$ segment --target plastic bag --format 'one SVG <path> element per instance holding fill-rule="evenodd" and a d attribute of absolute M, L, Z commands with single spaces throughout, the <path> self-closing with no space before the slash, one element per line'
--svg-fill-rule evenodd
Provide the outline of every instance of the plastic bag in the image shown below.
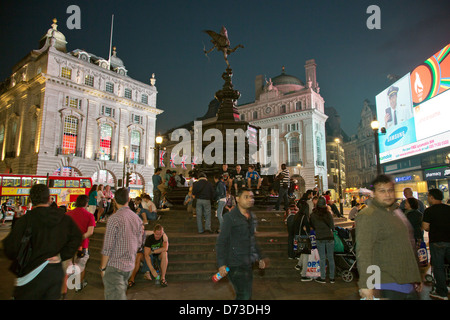
<path fill-rule="evenodd" d="M 320 271 L 320 262 L 319 253 L 317 248 L 311 250 L 311 253 L 308 258 L 308 262 L 306 274 L 306 277 L 313 278 L 318 278 L 321 276 Z"/>

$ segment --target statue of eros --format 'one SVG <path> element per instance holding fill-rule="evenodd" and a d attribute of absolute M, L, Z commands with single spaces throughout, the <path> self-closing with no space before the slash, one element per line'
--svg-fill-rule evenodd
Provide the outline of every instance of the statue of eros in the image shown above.
<path fill-rule="evenodd" d="M 239 48 L 244 48 L 244 46 L 240 44 L 234 48 L 230 50 L 230 42 L 228 38 L 227 30 L 223 25 L 220 34 L 210 30 L 205 30 L 204 32 L 208 34 L 211 38 L 211 42 L 214 46 L 208 51 L 204 50 L 205 56 L 216 48 L 218 52 L 219 51 L 222 51 L 224 56 L 225 61 L 229 69 L 230 65 L 228 61 L 228 55 L 234 52 Z"/>

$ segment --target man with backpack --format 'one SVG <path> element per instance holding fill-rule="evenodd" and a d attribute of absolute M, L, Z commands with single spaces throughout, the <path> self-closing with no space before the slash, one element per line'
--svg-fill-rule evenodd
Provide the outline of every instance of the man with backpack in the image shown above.
<path fill-rule="evenodd" d="M 80 230 L 74 221 L 59 208 L 50 206 L 50 190 L 45 184 L 35 184 L 30 190 L 30 198 L 34 208 L 18 221 L 10 233 L 3 241 L 3 245 L 6 255 L 13 263 L 10 269 L 16 274 L 17 278 L 13 295 L 15 300 L 55 300 L 60 298 L 64 276 L 64 272 L 61 262 L 73 257 L 81 243 L 82 237 Z M 22 240 L 30 245 L 28 250 L 22 246 Z"/>

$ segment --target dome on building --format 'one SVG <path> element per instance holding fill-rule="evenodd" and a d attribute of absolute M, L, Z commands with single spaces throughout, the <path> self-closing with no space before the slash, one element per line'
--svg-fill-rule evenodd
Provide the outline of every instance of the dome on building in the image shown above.
<path fill-rule="evenodd" d="M 286 74 L 285 72 L 285 68 L 283 66 L 282 71 L 282 72 L 280 75 L 273 78 L 272 79 L 273 85 L 277 86 L 280 85 L 286 85 L 288 84 L 299 85 L 303 87 L 304 87 L 304 83 L 301 80 L 294 76 Z"/>
<path fill-rule="evenodd" d="M 119 58 L 117 56 L 116 47 L 113 48 L 113 53 L 111 57 L 111 66 L 114 68 L 121 67 L 125 67 L 123 61 Z"/>
<path fill-rule="evenodd" d="M 48 30 L 46 34 L 42 37 L 39 44 L 41 49 L 45 47 L 47 48 L 48 46 L 52 45 L 58 50 L 63 52 L 67 52 L 66 46 L 67 42 L 65 37 L 64 34 L 57 30 L 57 20 L 56 17 L 53 21 L 52 27 Z M 54 41 L 54 44 L 50 42 Z"/>

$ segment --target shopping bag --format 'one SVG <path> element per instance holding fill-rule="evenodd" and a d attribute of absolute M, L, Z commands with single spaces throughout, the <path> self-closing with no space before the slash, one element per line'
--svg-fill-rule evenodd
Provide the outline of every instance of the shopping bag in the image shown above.
<path fill-rule="evenodd" d="M 320 271 L 320 260 L 318 250 L 317 248 L 311 250 L 311 253 L 308 258 L 308 262 L 307 266 L 306 277 L 313 278 L 317 278 L 321 276 Z"/>
<path fill-rule="evenodd" d="M 419 263 L 419 267 L 427 267 L 428 265 L 428 253 L 426 245 L 424 241 L 422 240 L 418 246 L 417 255 L 418 255 Z"/>
<path fill-rule="evenodd" d="M 344 245 L 341 239 L 338 234 L 338 231 L 334 230 L 333 232 L 334 238 L 334 252 L 337 253 L 344 253 Z"/>

